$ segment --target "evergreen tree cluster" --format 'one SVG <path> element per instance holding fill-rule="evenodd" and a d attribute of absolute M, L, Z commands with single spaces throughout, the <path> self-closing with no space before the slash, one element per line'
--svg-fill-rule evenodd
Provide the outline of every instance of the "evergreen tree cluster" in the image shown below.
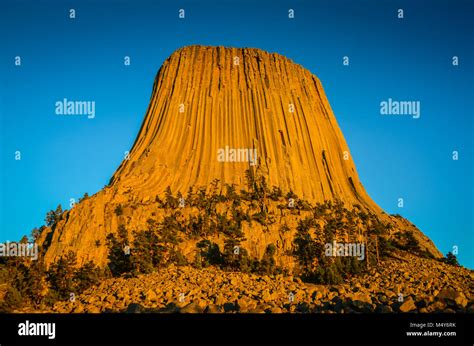
<path fill-rule="evenodd" d="M 16 309 L 20 309 L 25 306 L 32 306 L 36 308 L 40 308 L 46 306 L 50 306 L 59 300 L 68 300 L 73 299 L 85 290 L 94 285 L 98 284 L 101 279 L 107 276 L 107 273 L 99 269 L 91 262 L 78 267 L 76 256 L 73 252 L 70 252 L 51 265 L 47 270 L 41 256 L 36 260 L 18 257 L 0 258 L 0 283 L 6 284 L 8 288 L 2 304 L 0 304 L 0 310 L 5 311 L 10 311 Z"/>

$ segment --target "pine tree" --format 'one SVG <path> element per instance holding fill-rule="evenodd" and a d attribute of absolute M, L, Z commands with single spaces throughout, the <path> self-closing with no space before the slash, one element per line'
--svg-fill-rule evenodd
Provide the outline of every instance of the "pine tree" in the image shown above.
<path fill-rule="evenodd" d="M 460 266 L 457 259 L 456 254 L 455 256 L 452 252 L 448 252 L 445 259 L 445 262 L 448 264 L 456 266 Z"/>
<path fill-rule="evenodd" d="M 94 285 L 97 285 L 100 281 L 101 276 L 101 272 L 95 265 L 91 260 L 81 267 L 75 272 L 74 278 L 77 292 L 82 292 Z"/>
<path fill-rule="evenodd" d="M 109 268 L 113 276 L 119 276 L 125 273 L 129 273 L 132 269 L 130 261 L 131 250 L 130 249 L 130 244 L 128 238 L 128 233 L 124 225 L 120 225 L 116 236 L 112 233 L 107 236 L 107 245 L 109 249 L 109 253 L 108 257 L 109 261 Z"/>
<path fill-rule="evenodd" d="M 150 273 L 163 265 L 164 260 L 165 248 L 160 238 L 154 230 L 151 228 L 144 231 L 134 233 L 133 252 L 131 256 L 131 267 L 133 274 Z"/>
<path fill-rule="evenodd" d="M 173 195 L 170 186 L 168 186 L 165 191 L 165 204 L 166 208 L 169 208 L 174 209 L 178 207 L 178 200 Z"/>
<path fill-rule="evenodd" d="M 64 256 L 59 259 L 56 263 L 52 264 L 50 268 L 47 273 L 48 280 L 51 284 L 51 288 L 57 292 L 60 299 L 67 299 L 71 293 L 76 293 L 75 278 L 75 269 L 77 262 L 76 255 L 71 251 Z"/>
<path fill-rule="evenodd" d="M 259 273 L 262 275 L 267 274 L 265 275 L 270 275 L 274 273 L 276 269 L 276 263 L 274 257 L 274 256 L 276 252 L 276 248 L 274 244 L 269 244 L 266 248 L 265 252 L 259 264 Z"/>
<path fill-rule="evenodd" d="M 208 240 L 202 240 L 196 244 L 201 262 L 200 262 L 203 267 L 206 267 L 210 265 L 219 265 L 223 264 L 223 258 L 218 245 Z"/>
<path fill-rule="evenodd" d="M 56 209 L 57 210 L 52 210 L 47 213 L 46 216 L 45 220 L 46 224 L 48 227 L 52 227 L 58 220 L 59 222 L 60 216 L 61 216 L 63 212 L 61 204 L 60 203 Z"/>

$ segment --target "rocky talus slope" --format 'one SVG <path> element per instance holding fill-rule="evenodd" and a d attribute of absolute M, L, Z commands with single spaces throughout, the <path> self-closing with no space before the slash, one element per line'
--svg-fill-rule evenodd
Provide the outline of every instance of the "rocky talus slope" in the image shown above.
<path fill-rule="evenodd" d="M 417 312 L 421 313 L 442 312 L 474 312 L 474 273 L 467 269 L 417 257 L 406 253 L 400 253 L 393 258 L 388 259 L 361 276 L 356 276 L 341 285 L 318 285 L 303 283 L 300 279 L 289 276 L 278 275 L 273 277 L 222 271 L 215 268 L 199 269 L 171 266 L 154 273 L 133 278 L 110 279 L 84 292 L 75 301 L 59 302 L 54 305 L 52 312 L 69 313 L 129 312 L 216 313 L 226 312 L 263 313 L 297 312 L 338 313 L 379 312 L 383 313 L 402 312 Z"/>

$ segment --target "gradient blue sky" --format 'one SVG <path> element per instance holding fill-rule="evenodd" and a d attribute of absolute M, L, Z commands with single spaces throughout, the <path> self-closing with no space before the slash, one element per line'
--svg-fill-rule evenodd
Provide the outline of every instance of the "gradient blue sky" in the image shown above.
<path fill-rule="evenodd" d="M 409 219 L 431 238 L 443 253 L 449 252 L 454 244 L 460 248 L 458 257 L 463 265 L 474 268 L 473 211 L 473 52 L 473 1 L 337 1 L 139 1 L 7 1 L 0 4 L 0 144 L 0 241 L 17 239 L 43 223 L 46 212 L 61 203 L 67 209 L 70 198 L 79 198 L 86 192 L 93 194 L 105 185 L 134 141 L 148 104 L 154 77 L 163 61 L 177 48 L 192 44 L 256 47 L 285 55 L 308 69 L 320 78 L 350 148 L 362 181 L 372 198 L 389 213 L 398 213 Z M 379 103 L 388 99 L 421 101 L 421 119 L 379 115 Z M 64 99 L 96 101 L 96 118 L 55 116 L 55 101 Z M 186 20 L 178 19 L 178 8 L 186 9 Z M 68 19 L 69 8 L 76 8 L 76 20 Z M 450 63 L 453 55 L 459 56 L 460 65 L 455 67 Z M 404 8 L 405 19 L 397 19 L 397 8 Z M 345 54 L 350 57 L 350 66 L 342 66 L 342 58 Z M 124 55 L 131 56 L 131 66 L 123 66 Z M 14 66 L 14 58 L 18 54 L 22 59 L 21 67 Z M 22 152 L 22 161 L 13 160 L 16 149 Z M 295 9 L 295 19 L 288 20 L 288 8 Z M 459 161 L 452 161 L 452 150 L 459 150 Z M 398 197 L 404 198 L 404 209 L 397 207 Z"/>

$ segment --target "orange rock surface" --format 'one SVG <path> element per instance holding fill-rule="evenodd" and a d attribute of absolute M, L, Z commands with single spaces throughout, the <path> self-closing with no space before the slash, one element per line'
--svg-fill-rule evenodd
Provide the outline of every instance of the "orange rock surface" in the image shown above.
<path fill-rule="evenodd" d="M 348 148 L 334 116 L 319 79 L 301 66 L 280 55 L 268 53 L 258 49 L 190 46 L 176 51 L 165 61 L 156 78 L 149 107 L 142 126 L 128 160 L 124 161 L 112 178 L 112 185 L 125 189 L 129 188 L 142 198 L 162 193 L 168 185 L 174 191 L 186 192 L 190 186 L 206 186 L 214 179 L 239 185 L 244 184 L 244 171 L 250 167 L 249 162 L 218 162 L 217 157 L 218 149 L 227 147 L 257 149 L 258 168 L 266 177 L 269 185 L 279 186 L 284 191 L 291 190 L 304 199 L 316 201 L 338 198 L 349 204 L 358 203 L 374 210 L 380 210 L 366 193 L 360 182 Z"/>
<path fill-rule="evenodd" d="M 312 202 L 340 199 L 347 205 L 359 204 L 364 209 L 383 217 L 388 218 L 367 194 L 359 179 L 348 147 L 334 116 L 319 79 L 303 67 L 280 55 L 250 48 L 236 48 L 189 46 L 175 51 L 164 63 L 157 75 L 146 115 L 128 159 L 123 161 L 113 176 L 108 187 L 78 204 L 64 214 L 60 221 L 39 240 L 47 246 L 45 261 L 50 263 L 69 250 L 76 251 L 80 263 L 90 259 L 103 266 L 107 261 L 105 238 L 108 233 L 116 231 L 120 222 L 130 229 L 139 229 L 154 212 L 153 202 L 169 185 L 174 193 L 186 193 L 190 187 L 208 186 L 215 179 L 245 187 L 245 171 L 249 169 L 264 176 L 269 186 L 278 186 L 285 192 L 292 191 L 302 198 Z M 250 254 L 259 255 L 265 248 L 265 243 L 279 241 L 289 247 L 292 243 L 275 230 L 264 236 L 257 235 L 258 230 L 246 229 L 246 237 L 254 243 L 254 250 L 249 246 Z M 227 148 L 257 150 L 257 163 L 254 167 L 250 162 L 219 162 L 218 157 L 219 149 Z M 439 252 L 420 231 L 415 234 L 434 256 L 440 256 Z M 118 204 L 135 207 L 124 210 L 124 215 L 116 216 L 114 210 Z M 412 228 L 407 221 L 391 220 L 403 227 Z"/>

